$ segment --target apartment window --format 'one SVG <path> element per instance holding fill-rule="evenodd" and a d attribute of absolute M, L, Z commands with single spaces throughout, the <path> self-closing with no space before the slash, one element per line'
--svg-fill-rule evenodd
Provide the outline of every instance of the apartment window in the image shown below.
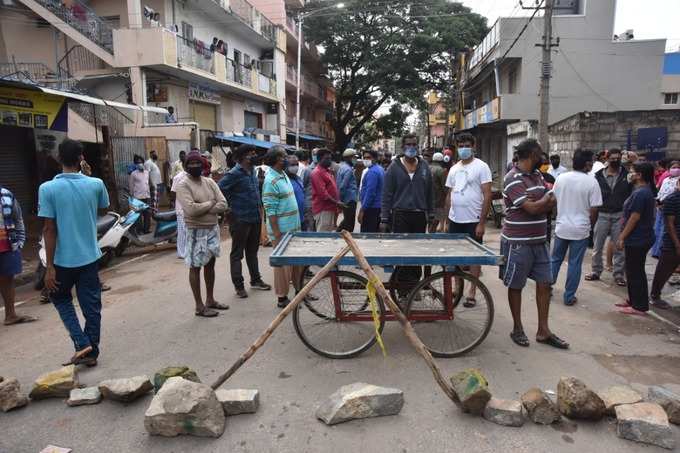
<path fill-rule="evenodd" d="M 511 70 L 508 74 L 508 91 L 507 89 L 508 94 L 512 94 L 517 93 L 517 81 L 518 77 L 517 70 L 516 68 Z"/>
<path fill-rule="evenodd" d="M 194 38 L 193 27 L 192 25 L 183 21 L 181 24 L 182 26 L 182 35 L 186 40 L 193 41 Z"/>
<path fill-rule="evenodd" d="M 677 93 L 664 93 L 664 104 L 667 105 L 674 105 L 678 104 L 680 93 L 675 92 Z"/>

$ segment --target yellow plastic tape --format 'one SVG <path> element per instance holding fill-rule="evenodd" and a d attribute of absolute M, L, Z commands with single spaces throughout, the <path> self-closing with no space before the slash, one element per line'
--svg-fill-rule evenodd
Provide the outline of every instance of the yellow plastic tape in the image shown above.
<path fill-rule="evenodd" d="M 381 335 L 379 328 L 380 326 L 380 315 L 378 311 L 378 308 L 376 296 L 376 284 L 381 283 L 375 278 L 368 281 L 366 288 L 368 295 L 374 326 L 376 338 L 379 345 L 385 358 L 387 356 L 386 351 Z"/>

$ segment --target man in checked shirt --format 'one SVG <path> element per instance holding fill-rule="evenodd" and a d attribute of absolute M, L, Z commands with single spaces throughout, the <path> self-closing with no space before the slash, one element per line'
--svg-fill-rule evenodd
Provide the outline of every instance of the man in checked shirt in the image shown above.
<path fill-rule="evenodd" d="M 543 178 L 538 168 L 542 158 L 542 148 L 535 139 L 527 139 L 517 146 L 518 163 L 505 175 L 503 192 L 506 208 L 506 216 L 501 236 L 501 253 L 505 258 L 505 263 L 500 268 L 500 276 L 508 290 L 508 297 L 514 325 L 510 338 L 517 344 L 526 347 L 530 344 L 522 326 L 521 315 L 522 291 L 528 279 L 534 280 L 536 284 L 536 296 L 538 312 L 538 329 L 535 341 L 561 349 L 569 349 L 569 344 L 551 332 L 548 326 L 548 319 L 550 299 L 550 287 L 552 280 L 550 256 L 547 243 L 547 214 L 557 205 L 553 193 L 546 189 Z"/>

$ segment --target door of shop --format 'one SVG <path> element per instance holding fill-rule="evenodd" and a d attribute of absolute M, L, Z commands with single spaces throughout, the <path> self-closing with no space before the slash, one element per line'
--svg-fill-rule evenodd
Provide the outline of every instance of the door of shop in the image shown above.
<path fill-rule="evenodd" d="M 35 148 L 32 138 L 33 130 L 29 128 L 6 126 L 0 126 L 0 162 L 0 185 L 5 187 L 12 191 L 25 213 L 33 213 L 37 206 L 37 181 L 35 169 Z"/>

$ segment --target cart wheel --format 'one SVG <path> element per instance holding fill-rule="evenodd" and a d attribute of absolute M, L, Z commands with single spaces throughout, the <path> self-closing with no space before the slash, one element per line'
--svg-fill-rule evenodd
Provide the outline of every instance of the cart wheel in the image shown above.
<path fill-rule="evenodd" d="M 460 356 L 472 350 L 484 340 L 490 330 L 494 315 L 493 300 L 487 288 L 476 278 L 463 272 L 451 273 L 440 272 L 432 275 L 419 283 L 409 297 L 407 315 L 421 340 L 435 357 L 443 357 L 447 358 Z M 476 306 L 470 308 L 458 303 L 462 297 L 462 287 L 476 286 Z M 452 301 L 446 302 L 445 286 L 450 287 Z M 453 319 L 450 318 L 451 311 L 446 306 L 453 306 Z M 436 316 L 444 319 L 431 320 Z"/>
<path fill-rule="evenodd" d="M 313 298 L 308 298 L 293 311 L 293 321 L 296 332 L 304 344 L 313 351 L 327 358 L 340 359 L 355 357 L 370 348 L 376 341 L 375 330 L 370 311 L 366 289 L 367 279 L 354 273 L 345 271 L 335 271 L 330 273 L 317 284 L 312 291 Z M 380 320 L 379 332 L 382 332 L 384 325 L 384 305 L 380 296 L 376 295 Z M 361 315 L 361 320 L 337 320 L 336 307 L 345 315 Z"/>

